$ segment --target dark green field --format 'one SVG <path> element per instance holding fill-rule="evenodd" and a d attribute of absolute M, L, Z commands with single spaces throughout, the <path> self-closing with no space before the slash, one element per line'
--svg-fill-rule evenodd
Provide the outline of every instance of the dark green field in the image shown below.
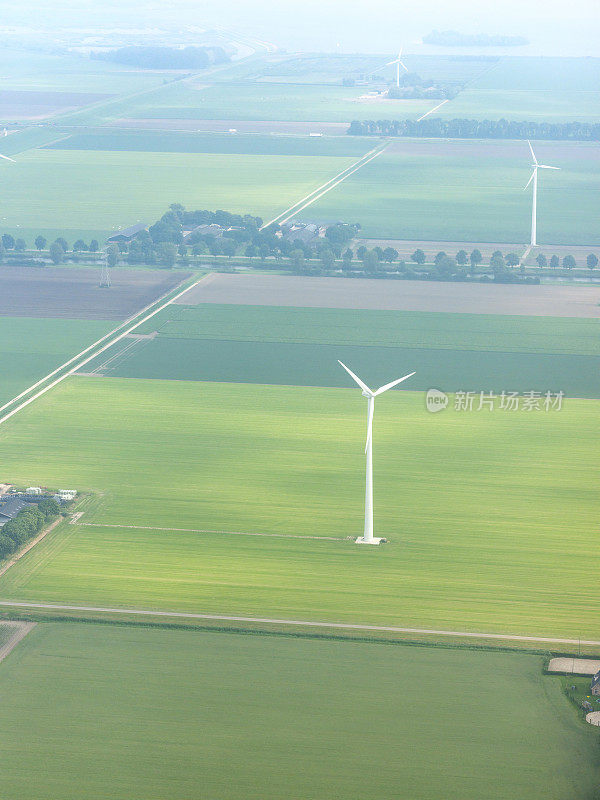
<path fill-rule="evenodd" d="M 559 678 L 542 677 L 539 656 L 301 639 L 95 625 L 44 623 L 35 628 L 1 667 L 0 739 L 3 753 L 2 788 L 3 800 L 96 800 L 109 797 L 121 800 L 189 800 L 193 798 L 242 800 L 398 798 L 460 800 L 587 800 L 598 781 L 597 738 L 580 720 L 561 691 Z"/>
<path fill-rule="evenodd" d="M 158 329 L 159 336 L 152 340 L 140 340 L 133 348 L 130 341 L 123 341 L 85 369 L 116 377 L 243 382 L 267 384 L 343 387 L 349 382 L 337 363 L 338 358 L 348 364 L 375 386 L 387 382 L 392 374 L 417 370 L 410 389 L 427 389 L 433 386 L 449 391 L 562 391 L 570 397 L 600 397 L 600 323 L 593 319 L 547 318 L 333 309 L 286 308 L 251 306 L 207 306 L 171 306 L 139 329 L 147 333 Z"/>
<path fill-rule="evenodd" d="M 187 132 L 140 130 L 95 131 L 91 133 L 77 133 L 47 145 L 47 149 L 68 150 L 86 150 L 203 153 L 219 153 L 292 156 L 297 155 L 330 156 L 353 156 L 359 158 L 372 148 L 376 141 L 370 138 L 351 137 L 272 136 L 256 134 L 212 134 Z"/>

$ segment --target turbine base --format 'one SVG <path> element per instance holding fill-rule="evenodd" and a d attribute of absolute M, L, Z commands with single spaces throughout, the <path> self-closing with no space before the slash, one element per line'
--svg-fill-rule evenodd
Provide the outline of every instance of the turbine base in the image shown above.
<path fill-rule="evenodd" d="M 387 539 L 383 538 L 378 538 L 366 539 L 363 537 L 358 537 L 355 541 L 356 544 L 361 544 L 378 545 L 387 542 Z"/>

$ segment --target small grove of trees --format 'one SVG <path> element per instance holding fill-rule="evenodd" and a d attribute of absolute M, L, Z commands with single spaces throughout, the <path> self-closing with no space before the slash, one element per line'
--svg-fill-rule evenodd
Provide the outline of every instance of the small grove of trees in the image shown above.
<path fill-rule="evenodd" d="M 24 544 L 60 514 L 60 507 L 57 501 L 53 499 L 45 499 L 36 504 L 32 503 L 29 507 L 23 510 L 13 519 L 5 523 L 0 529 L 0 558 L 5 558 Z"/>

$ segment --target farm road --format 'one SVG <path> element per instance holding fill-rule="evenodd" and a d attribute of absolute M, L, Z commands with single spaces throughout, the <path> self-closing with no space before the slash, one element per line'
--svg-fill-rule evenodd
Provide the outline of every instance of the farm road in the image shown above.
<path fill-rule="evenodd" d="M 139 609 L 85 606 L 9 601 L 0 601 L 0 607 L 103 613 L 183 619 L 223 621 L 279 625 L 285 627 L 297 627 L 380 632 L 418 634 L 460 638 L 513 641 L 546 644 L 561 644 L 600 647 L 600 641 L 507 634 L 466 631 L 457 631 L 359 624 L 301 620 L 209 614 L 187 612 L 143 610 Z"/>

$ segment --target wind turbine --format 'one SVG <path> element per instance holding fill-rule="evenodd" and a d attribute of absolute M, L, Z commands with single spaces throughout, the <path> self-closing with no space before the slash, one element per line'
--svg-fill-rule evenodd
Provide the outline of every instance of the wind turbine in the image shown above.
<path fill-rule="evenodd" d="M 532 166 L 533 170 L 529 180 L 524 188 L 524 192 L 533 181 L 532 217 L 531 222 L 531 239 L 530 246 L 533 247 L 537 246 L 537 202 L 538 180 L 538 169 L 545 169 L 559 170 L 561 168 L 538 163 L 530 141 L 528 140 L 529 147 L 533 160 Z"/>
<path fill-rule="evenodd" d="M 400 66 L 404 69 L 406 73 L 410 72 L 401 59 L 402 55 L 402 47 L 398 54 L 397 58 L 387 63 L 385 66 L 396 65 L 396 84 L 399 89 L 400 86 Z"/>
<path fill-rule="evenodd" d="M 374 411 L 374 401 L 375 397 L 394 387 L 412 376 L 416 372 L 412 372 L 373 391 L 344 364 L 338 360 L 338 362 L 354 380 L 362 390 L 362 395 L 368 399 L 368 415 L 367 436 L 365 449 L 366 459 L 365 519 L 363 536 L 356 539 L 356 543 L 369 544 L 379 544 L 382 539 L 373 537 L 373 476 L 372 453 L 372 430 Z"/>

